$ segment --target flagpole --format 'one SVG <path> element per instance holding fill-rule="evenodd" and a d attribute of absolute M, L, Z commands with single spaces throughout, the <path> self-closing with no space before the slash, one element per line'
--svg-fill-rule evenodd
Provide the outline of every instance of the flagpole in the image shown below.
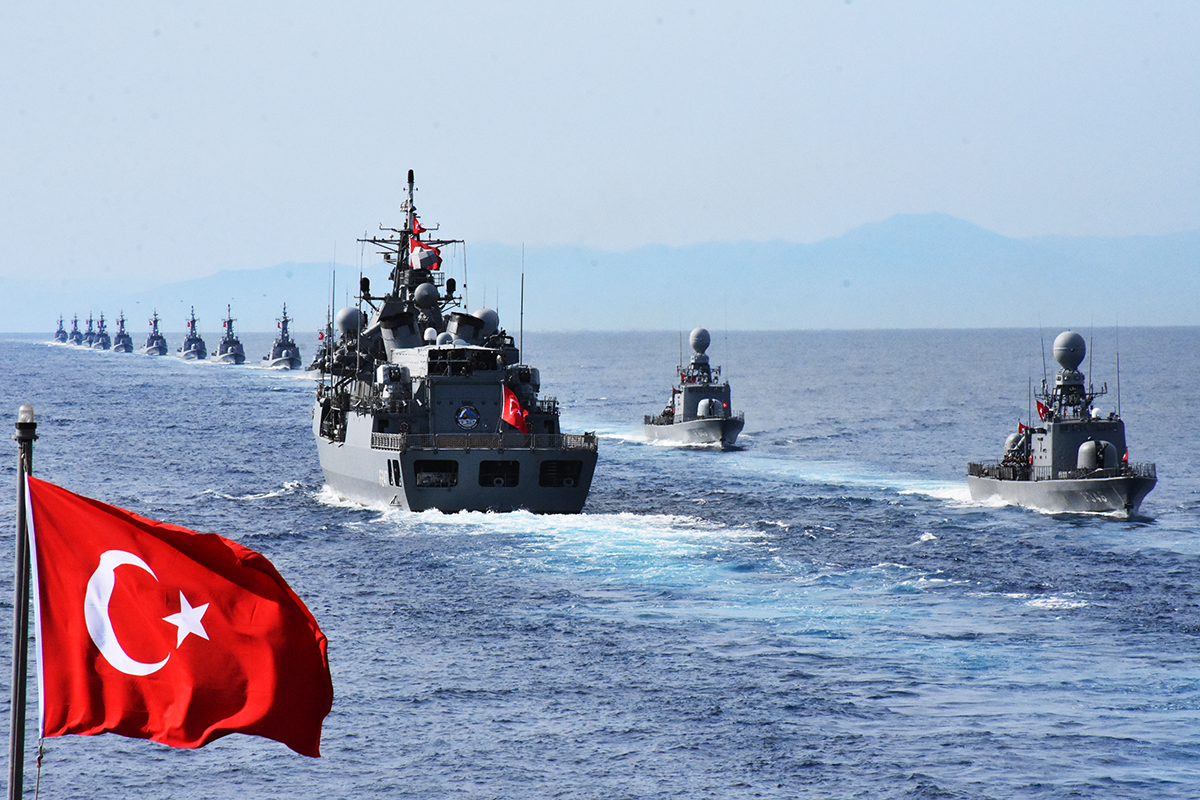
<path fill-rule="evenodd" d="M 23 766 L 27 677 L 30 562 L 28 546 L 26 518 L 26 476 L 32 472 L 33 441 L 37 438 L 33 406 L 24 403 L 19 409 L 13 437 L 18 443 L 17 529 L 15 547 L 14 622 L 13 663 L 10 709 L 10 739 L 8 800 L 17 800 L 23 794 Z"/>

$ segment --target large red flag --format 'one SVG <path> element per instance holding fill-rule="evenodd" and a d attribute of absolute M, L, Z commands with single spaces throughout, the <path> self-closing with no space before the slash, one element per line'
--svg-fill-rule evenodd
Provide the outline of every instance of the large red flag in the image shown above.
<path fill-rule="evenodd" d="M 517 396 L 508 386 L 503 386 L 504 400 L 501 419 L 517 428 L 522 433 L 527 434 L 529 431 L 526 418 L 527 412 L 523 409 Z"/>
<path fill-rule="evenodd" d="M 225 538 L 150 520 L 29 476 L 27 491 L 33 549 L 43 735 L 116 733 L 179 747 L 198 747 L 233 732 L 276 739 L 303 755 L 318 757 L 321 725 L 333 702 L 325 638 L 312 614 L 265 557 Z"/>

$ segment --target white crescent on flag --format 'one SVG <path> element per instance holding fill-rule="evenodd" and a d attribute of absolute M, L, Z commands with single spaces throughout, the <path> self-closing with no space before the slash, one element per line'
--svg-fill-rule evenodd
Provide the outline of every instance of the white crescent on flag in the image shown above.
<path fill-rule="evenodd" d="M 158 580 L 157 576 L 141 557 L 126 551 L 110 550 L 102 554 L 97 568 L 88 581 L 84 603 L 85 621 L 90 637 L 110 665 L 123 673 L 135 676 L 145 676 L 156 672 L 168 663 L 170 654 L 160 661 L 152 663 L 136 661 L 124 651 L 113 628 L 108 606 L 115 586 L 115 569 L 123 565 L 137 566 Z M 162 619 L 177 626 L 177 648 L 189 634 L 195 634 L 205 639 L 209 638 L 200 620 L 210 604 L 193 607 L 180 591 L 181 610 Z"/>

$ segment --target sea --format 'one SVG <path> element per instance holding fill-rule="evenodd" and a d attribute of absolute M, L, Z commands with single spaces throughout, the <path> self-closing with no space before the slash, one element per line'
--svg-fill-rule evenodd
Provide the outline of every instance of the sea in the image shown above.
<path fill-rule="evenodd" d="M 1090 345 L 1081 369 L 1106 393 L 1096 405 L 1126 419 L 1132 460 L 1157 463 L 1158 482 L 1135 519 L 1113 514 L 1057 514 L 971 501 L 965 479 L 967 461 L 997 459 L 1006 436 L 1029 419 L 1030 392 L 1055 371 L 1051 350 L 1055 329 L 743 332 L 712 329 L 709 352 L 747 421 L 736 450 L 650 444 L 642 437 L 642 417 L 663 409 L 688 332 L 524 333 L 525 361 L 541 369 L 542 394 L 560 401 L 564 431 L 598 433 L 601 457 L 585 510 L 579 515 L 411 512 L 345 503 L 324 486 L 310 426 L 315 380 L 303 373 L 92 351 L 47 342 L 49 335 L 0 335 L 1 405 L 14 423 L 22 402 L 35 407 L 34 474 L 66 488 L 153 518 L 236 539 L 272 560 L 327 633 L 335 698 L 315 760 L 270 740 L 235 734 L 193 751 L 110 735 L 49 738 L 38 770 L 35 688 L 28 713 L 25 795 L 52 798 L 1195 798 L 1200 786 L 1200 328 L 1077 328 Z M 9 697 L 12 569 L 0 568 L 0 678 Z M 12 565 L 15 502 L 0 507 L 0 564 Z M 243 335 L 252 363 L 268 350 L 271 334 Z M 0 468 L 16 501 L 16 443 Z M 306 359 L 317 343 L 300 339 Z"/>

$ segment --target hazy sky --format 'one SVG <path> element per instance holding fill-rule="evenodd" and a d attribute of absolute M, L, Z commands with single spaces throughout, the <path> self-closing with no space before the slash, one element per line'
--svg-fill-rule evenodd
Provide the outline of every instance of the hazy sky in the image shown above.
<path fill-rule="evenodd" d="M 357 235 L 395 221 L 407 168 L 416 170 L 422 218 L 459 237 L 516 244 L 580 243 L 612 249 L 736 239 L 814 241 L 899 213 L 942 211 L 1010 236 L 1155 234 L 1200 229 L 1200 2 L 796 2 L 296 2 L 121 0 L 115 3 L 5 3 L 0 9 L 0 187 L 2 275 L 34 274 L 48 286 L 86 278 L 178 279 L 297 260 L 355 262 Z"/>

